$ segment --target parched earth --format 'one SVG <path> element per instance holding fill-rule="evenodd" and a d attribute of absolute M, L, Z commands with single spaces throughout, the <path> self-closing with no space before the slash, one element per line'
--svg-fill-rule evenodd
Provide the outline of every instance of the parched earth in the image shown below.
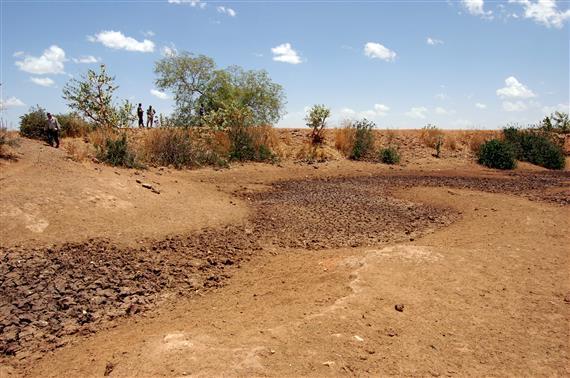
<path fill-rule="evenodd" d="M 442 205 L 427 205 L 399 198 L 392 193 L 397 189 L 418 187 L 443 187 L 510 194 L 565 207 L 570 204 L 568 173 L 519 173 L 507 178 L 494 178 L 416 175 L 404 174 L 280 181 L 267 191 L 237 190 L 235 195 L 251 205 L 253 215 L 243 224 L 203 230 L 142 244 L 138 247 L 121 247 L 108 240 L 92 239 L 86 242 L 61 245 L 47 248 L 1 247 L 0 252 L 0 349 L 3 361 L 11 364 L 63 346 L 78 335 L 87 335 L 113 324 L 115 320 L 145 311 L 175 296 L 190 297 L 223 285 L 246 261 L 264 254 L 286 254 L 289 249 L 327 250 L 332 248 L 381 246 L 404 241 L 412 241 L 460 219 L 463 212 Z"/>

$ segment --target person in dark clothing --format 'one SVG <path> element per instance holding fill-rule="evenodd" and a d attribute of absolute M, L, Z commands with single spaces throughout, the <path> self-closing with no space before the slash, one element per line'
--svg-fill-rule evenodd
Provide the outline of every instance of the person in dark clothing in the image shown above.
<path fill-rule="evenodd" d="M 143 122 L 144 111 L 140 102 L 137 109 L 138 122 L 138 126 L 140 127 L 144 127 L 144 120 Z"/>
<path fill-rule="evenodd" d="M 51 147 L 59 148 L 59 133 L 61 128 L 60 125 L 58 121 L 51 113 L 47 113 L 48 120 L 47 121 L 47 131 L 48 141 Z"/>
<path fill-rule="evenodd" d="M 205 108 L 203 103 L 201 103 L 199 110 L 199 115 L 201 118 L 205 116 L 206 113 Z"/>
<path fill-rule="evenodd" d="M 148 127 L 152 127 L 154 122 L 155 110 L 151 107 L 153 106 L 149 106 L 149 107 L 147 110 L 147 121 L 146 126 Z"/>

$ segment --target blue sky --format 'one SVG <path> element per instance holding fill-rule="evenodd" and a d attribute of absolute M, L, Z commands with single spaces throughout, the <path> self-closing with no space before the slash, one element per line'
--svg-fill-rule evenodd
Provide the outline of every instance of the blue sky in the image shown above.
<path fill-rule="evenodd" d="M 60 91 L 67 81 L 104 62 L 119 86 L 118 95 L 137 103 L 151 104 L 161 113 L 168 114 L 174 106 L 169 94 L 155 91 L 153 64 L 170 50 L 185 51 L 211 56 L 220 67 L 239 65 L 249 69 L 266 69 L 275 82 L 283 85 L 287 98 L 287 113 L 278 126 L 302 127 L 305 111 L 311 104 L 322 103 L 332 108 L 331 126 L 338 125 L 342 119 L 367 117 L 383 128 L 418 128 L 430 122 L 444 128 L 498 128 L 509 122 L 533 123 L 556 109 L 569 112 L 569 2 L 549 0 L 389 1 L 208 1 L 174 0 L 128 1 L 85 1 L 1 0 L 1 110 L 4 121 L 16 128 L 20 117 L 32 105 L 38 104 L 55 113 L 68 111 Z"/>

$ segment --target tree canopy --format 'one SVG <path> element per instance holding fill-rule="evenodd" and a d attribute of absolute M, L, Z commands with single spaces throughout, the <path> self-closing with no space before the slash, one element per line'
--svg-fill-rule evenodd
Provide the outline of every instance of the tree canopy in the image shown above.
<path fill-rule="evenodd" d="M 155 65 L 155 71 L 157 75 L 156 84 L 159 89 L 171 91 L 174 95 L 174 99 L 176 103 L 175 116 L 177 123 L 184 125 L 196 124 L 198 111 L 202 104 L 207 113 L 217 112 L 232 106 L 250 109 L 254 124 L 274 124 L 281 118 L 284 113 L 285 98 L 282 86 L 273 82 L 266 71 L 246 70 L 238 66 L 232 66 L 225 69 L 216 69 L 213 59 L 203 55 L 196 55 L 186 52 L 176 54 L 172 54 L 159 60 Z"/>

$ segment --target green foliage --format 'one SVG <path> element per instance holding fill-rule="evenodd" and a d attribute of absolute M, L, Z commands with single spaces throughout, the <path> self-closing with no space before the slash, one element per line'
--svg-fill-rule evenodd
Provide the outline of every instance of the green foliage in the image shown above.
<path fill-rule="evenodd" d="M 34 107 L 31 107 L 28 112 L 20 117 L 20 134 L 24 137 L 35 139 L 45 140 L 47 137 L 47 133 L 46 129 L 47 125 L 47 115 L 45 109 L 38 105 Z"/>
<path fill-rule="evenodd" d="M 306 125 L 312 129 L 310 136 L 311 142 L 314 145 L 322 144 L 324 140 L 324 131 L 323 131 L 326 126 L 326 122 L 331 113 L 330 109 L 323 105 L 314 105 L 309 111 L 308 115 L 305 117 Z"/>
<path fill-rule="evenodd" d="M 119 138 L 115 138 L 107 137 L 104 147 L 99 149 L 97 155 L 100 160 L 113 166 L 121 166 L 129 168 L 134 168 L 139 167 L 135 160 L 134 154 L 130 151 L 127 136 L 124 132 Z"/>
<path fill-rule="evenodd" d="M 566 134 L 570 133 L 570 121 L 568 113 L 557 111 L 546 117 L 540 124 L 540 129 L 547 132 L 553 132 L 562 134 Z"/>
<path fill-rule="evenodd" d="M 349 156 L 350 159 L 359 160 L 366 157 L 372 150 L 374 145 L 374 137 L 373 130 L 375 126 L 375 123 L 366 119 L 361 119 L 363 120 L 356 121 L 352 126 L 355 132 L 354 137 L 354 143 L 351 152 Z"/>
<path fill-rule="evenodd" d="M 518 160 L 525 161 L 550 169 L 555 169 L 559 170 L 565 168 L 565 158 L 563 150 L 560 145 L 559 146 L 553 138 L 554 134 L 538 130 L 533 130 L 529 129 L 525 130 L 518 129 L 515 127 L 511 126 L 503 129 L 503 134 L 505 141 L 509 143 L 512 147 Z"/>
<path fill-rule="evenodd" d="M 478 154 L 478 163 L 491 168 L 502 169 L 513 169 L 516 165 L 516 161 L 515 159 L 516 155 L 512 146 L 509 142 L 496 139 L 492 139 L 484 143 L 481 147 Z"/>
<path fill-rule="evenodd" d="M 82 76 L 80 80 L 74 79 L 70 80 L 65 86 L 63 90 L 63 98 L 67 100 L 68 106 L 78 112 L 91 121 L 95 127 L 129 127 L 136 117 L 133 114 L 133 106 L 130 102 L 126 100 L 119 105 L 114 104 L 113 94 L 118 87 L 114 83 L 114 77 L 107 75 L 105 65 L 101 65 L 99 73 L 88 69 L 87 76 Z"/>
<path fill-rule="evenodd" d="M 252 111 L 252 120 L 256 125 L 267 124 L 272 124 L 278 121 L 283 114 L 284 100 L 283 88 L 279 85 L 272 82 L 266 71 L 248 71 L 236 66 L 217 70 L 213 59 L 203 55 L 197 56 L 187 52 L 172 54 L 156 62 L 154 71 L 157 75 L 156 84 L 159 89 L 173 91 L 176 104 L 174 118 L 177 124 L 186 126 L 202 124 L 197 114 L 201 104 L 204 104 L 207 115 L 234 104 L 239 107 L 248 108 Z"/>
<path fill-rule="evenodd" d="M 400 161 L 400 157 L 399 153 L 397 149 L 393 147 L 388 147 L 380 150 L 379 154 L 379 158 L 382 163 L 389 164 L 398 164 Z"/>

